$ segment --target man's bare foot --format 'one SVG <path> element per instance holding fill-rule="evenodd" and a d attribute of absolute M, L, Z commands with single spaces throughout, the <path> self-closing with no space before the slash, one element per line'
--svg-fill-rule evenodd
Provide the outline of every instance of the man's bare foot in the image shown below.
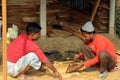
<path fill-rule="evenodd" d="M 47 70 L 41 66 L 42 67 L 38 70 L 41 72 L 45 72 Z"/>
<path fill-rule="evenodd" d="M 110 71 L 120 71 L 120 66 L 115 66 L 117 67 L 113 67 L 115 68 Z"/>
<path fill-rule="evenodd" d="M 19 80 L 32 80 L 34 79 L 26 75 L 22 74 L 23 75 L 20 75 L 16 78 Z"/>

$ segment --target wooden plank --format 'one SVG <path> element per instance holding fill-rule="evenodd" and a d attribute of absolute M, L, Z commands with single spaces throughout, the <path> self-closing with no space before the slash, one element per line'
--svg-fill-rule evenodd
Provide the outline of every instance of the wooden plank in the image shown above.
<path fill-rule="evenodd" d="M 73 21 L 72 19 L 72 21 L 76 23 L 81 24 L 83 25 L 85 22 L 89 20 L 89 16 L 81 12 L 80 12 L 73 10 L 69 12 L 72 16 Z M 75 15 L 76 15 L 76 16 L 75 17 Z"/>
<path fill-rule="evenodd" d="M 38 22 L 39 18 L 40 17 L 29 17 L 25 16 L 27 17 L 23 17 L 23 22 Z"/>
<path fill-rule="evenodd" d="M 31 4 L 40 4 L 40 0 L 8 0 L 7 3 L 7 5 L 12 5 L 17 4 L 18 5 Z"/>
<path fill-rule="evenodd" d="M 99 5 L 100 4 L 100 0 L 97 0 L 92 12 L 90 19 L 91 22 L 93 22 L 95 16 Z"/>
<path fill-rule="evenodd" d="M 2 0 L 2 20 L 3 24 L 2 29 L 2 39 L 3 37 L 2 42 L 2 48 L 3 62 L 3 70 L 2 68 L 3 72 L 2 70 L 3 74 L 2 73 L 3 77 L 3 80 L 7 80 L 7 68 L 6 70 L 7 66 L 6 64 L 7 62 L 7 57 L 6 59 L 7 54 L 6 56 L 6 49 L 7 51 L 6 47 L 7 49 L 6 40 L 7 42 L 6 37 L 6 31 L 7 23 L 6 16 L 7 18 L 6 9 L 6 0 Z"/>
<path fill-rule="evenodd" d="M 82 36 L 80 31 L 74 28 L 71 28 L 73 27 L 65 24 L 62 29 L 72 33 L 76 36 L 83 41 L 84 41 L 84 38 Z"/>
<path fill-rule="evenodd" d="M 9 10 L 10 9 L 14 9 L 12 10 L 17 9 L 19 10 L 24 9 L 32 9 L 30 8 L 35 9 L 37 8 L 34 6 L 39 6 L 37 5 L 33 5 L 35 4 L 29 5 L 31 4 L 20 5 L 14 4 L 16 5 L 7 5 L 7 9 Z"/>
<path fill-rule="evenodd" d="M 20 17 L 29 16 L 38 16 L 35 12 L 27 11 L 14 11 L 12 12 L 11 11 L 7 12 L 8 15 L 6 16 L 10 17 L 14 17 L 17 16 L 15 17 L 22 16 Z"/>
<path fill-rule="evenodd" d="M 101 1 L 99 5 L 100 8 L 105 8 L 103 9 L 109 10 L 110 9 L 108 4 L 104 3 Z M 91 5 L 92 4 L 95 4 L 95 2 L 90 0 Z"/>

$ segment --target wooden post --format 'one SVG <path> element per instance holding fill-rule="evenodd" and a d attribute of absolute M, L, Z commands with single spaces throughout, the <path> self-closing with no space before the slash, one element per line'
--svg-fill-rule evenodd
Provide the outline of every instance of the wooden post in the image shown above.
<path fill-rule="evenodd" d="M 109 15 L 110 13 L 109 18 L 109 34 L 113 35 L 114 37 L 115 29 L 114 31 L 115 25 L 115 2 L 116 4 L 115 0 L 110 0 L 110 10 Z"/>
<path fill-rule="evenodd" d="M 100 0 L 97 0 L 93 10 L 91 16 L 90 17 L 90 21 L 93 22 L 95 16 L 99 5 L 100 4 Z"/>
<path fill-rule="evenodd" d="M 3 70 L 2 68 L 3 72 L 2 70 L 3 74 L 2 72 L 3 78 L 2 80 L 7 80 L 7 69 L 6 64 L 7 60 L 6 55 L 6 46 L 7 48 L 6 41 L 6 28 L 7 24 L 6 15 L 6 9 L 7 11 L 6 6 L 6 0 L 2 0 L 2 23 L 3 21 L 2 25 L 3 23 L 2 28 L 2 48 L 3 62 Z"/>
<path fill-rule="evenodd" d="M 40 24 L 42 28 L 41 33 L 42 36 L 46 36 L 47 32 L 45 31 L 47 30 L 46 27 L 46 0 L 41 0 L 40 3 Z"/>

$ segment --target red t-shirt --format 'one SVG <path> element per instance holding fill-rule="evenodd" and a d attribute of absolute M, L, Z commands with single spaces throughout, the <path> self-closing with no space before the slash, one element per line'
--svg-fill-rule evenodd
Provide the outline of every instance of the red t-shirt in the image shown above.
<path fill-rule="evenodd" d="M 17 38 L 8 46 L 7 53 L 7 60 L 10 62 L 16 63 L 19 59 L 20 58 L 30 52 L 34 52 L 39 58 L 40 61 L 43 62 L 44 62 L 48 59 L 44 54 L 36 43 L 30 39 L 29 38 L 27 35 L 27 34 L 24 33 L 22 34 Z"/>
<path fill-rule="evenodd" d="M 89 43 L 87 43 L 88 47 L 91 48 L 94 53 L 95 53 L 96 57 L 95 57 L 92 59 L 84 62 L 84 65 L 87 67 L 89 67 L 99 62 L 98 55 L 99 51 L 104 50 L 108 52 L 114 59 L 117 63 L 117 58 L 114 47 L 110 40 L 109 40 L 103 36 L 99 34 L 96 34 L 96 36 L 93 42 Z"/>

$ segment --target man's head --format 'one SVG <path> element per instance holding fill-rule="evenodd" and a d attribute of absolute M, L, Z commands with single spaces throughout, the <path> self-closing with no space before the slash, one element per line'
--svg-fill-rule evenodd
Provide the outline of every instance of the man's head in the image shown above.
<path fill-rule="evenodd" d="M 28 24 L 26 28 L 26 34 L 33 40 L 37 40 L 40 36 L 41 27 L 36 23 L 35 22 L 32 22 L 28 23 Z"/>
<path fill-rule="evenodd" d="M 95 29 L 92 23 L 92 22 L 89 21 L 85 23 L 80 29 L 81 33 L 82 31 L 82 36 L 83 36 L 86 42 L 92 42 L 94 38 L 94 36 L 95 32 L 96 34 Z"/>

